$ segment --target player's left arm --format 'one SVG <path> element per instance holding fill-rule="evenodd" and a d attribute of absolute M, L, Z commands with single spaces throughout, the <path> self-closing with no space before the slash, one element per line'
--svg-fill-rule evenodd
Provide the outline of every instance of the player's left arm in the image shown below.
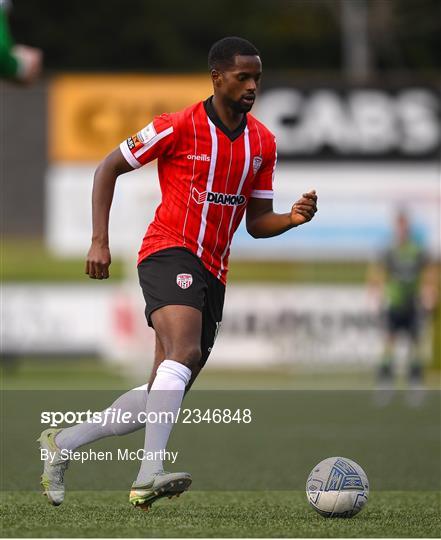
<path fill-rule="evenodd" d="M 317 195 L 315 189 L 306 193 L 293 204 L 290 212 L 281 214 L 273 212 L 273 199 L 250 198 L 247 205 L 246 218 L 246 225 L 248 233 L 255 238 L 265 238 L 279 235 L 293 228 L 308 222 L 312 219 L 317 211 Z"/>
<path fill-rule="evenodd" d="M 255 175 L 253 186 L 247 205 L 246 214 L 246 225 L 248 233 L 255 238 L 265 238 L 279 235 L 295 227 L 311 220 L 317 211 L 317 195 L 315 190 L 306 193 L 298 200 L 293 205 L 290 212 L 280 214 L 273 212 L 273 184 L 277 158 L 276 139 L 270 132 L 264 131 L 261 138 L 262 144 L 261 149 L 263 160 Z"/>
<path fill-rule="evenodd" d="M 433 261 L 427 261 L 427 262 L 422 272 L 420 283 L 420 298 L 424 309 L 430 312 L 435 309 L 439 301 L 439 266 Z"/>

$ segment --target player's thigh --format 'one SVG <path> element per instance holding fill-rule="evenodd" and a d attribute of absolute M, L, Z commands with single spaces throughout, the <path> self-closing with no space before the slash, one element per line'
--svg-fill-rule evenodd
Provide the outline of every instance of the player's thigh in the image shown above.
<path fill-rule="evenodd" d="M 409 338 L 414 345 L 417 344 L 419 339 L 421 326 L 421 320 L 420 315 L 417 310 L 418 309 L 409 310 L 406 320 L 406 332 Z"/>
<path fill-rule="evenodd" d="M 197 363 L 201 357 L 200 345 L 202 329 L 202 312 L 194 307 L 182 305 L 168 305 L 154 311 L 151 315 L 151 321 L 161 343 L 165 357 L 168 359 L 179 361 L 187 365 Z"/>
<path fill-rule="evenodd" d="M 388 327 L 389 333 L 395 335 L 399 333 L 405 333 L 412 341 L 416 341 L 418 337 L 418 315 L 417 310 L 412 307 L 399 309 L 389 311 L 389 316 Z"/>
<path fill-rule="evenodd" d="M 395 309 L 389 308 L 385 314 L 385 326 L 388 336 L 393 340 L 396 335 L 402 328 L 402 323 L 401 316 L 399 311 Z"/>
<path fill-rule="evenodd" d="M 158 336 L 166 358 L 176 360 L 186 364 L 200 360 L 200 347 L 202 324 L 202 313 L 205 303 L 207 284 L 205 278 L 204 268 L 198 258 L 192 253 L 185 249 L 179 248 L 172 248 L 160 251 L 151 255 L 139 264 L 138 269 L 140 283 L 146 303 L 145 313 L 149 325 L 154 328 Z"/>

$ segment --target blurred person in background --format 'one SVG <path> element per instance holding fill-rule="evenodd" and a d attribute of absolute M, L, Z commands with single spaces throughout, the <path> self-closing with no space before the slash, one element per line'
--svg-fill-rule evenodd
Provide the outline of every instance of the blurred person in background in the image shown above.
<path fill-rule="evenodd" d="M 7 16 L 11 6 L 10 0 L 0 0 L 0 76 L 5 79 L 24 84 L 30 84 L 36 81 L 41 73 L 42 69 L 42 65 L 43 55 L 41 49 L 20 44 L 14 44 L 9 28 Z"/>
<path fill-rule="evenodd" d="M 421 351 L 421 332 L 424 321 L 428 318 L 435 308 L 437 299 L 437 274 L 435 266 L 430 262 L 423 246 L 412 237 L 412 230 L 409 218 L 405 211 L 401 210 L 395 216 L 393 241 L 375 264 L 370 267 L 368 281 L 370 292 L 377 306 L 382 308 L 385 336 L 384 348 L 380 365 L 378 369 L 377 380 L 380 388 L 391 388 L 395 377 L 394 360 L 397 338 L 401 333 L 408 339 L 408 381 L 411 388 L 421 388 L 423 384 L 423 365 Z"/>

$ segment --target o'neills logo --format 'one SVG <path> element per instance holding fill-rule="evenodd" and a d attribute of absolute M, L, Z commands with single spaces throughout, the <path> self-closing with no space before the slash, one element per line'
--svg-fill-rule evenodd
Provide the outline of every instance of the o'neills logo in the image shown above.
<path fill-rule="evenodd" d="M 207 202 L 215 204 L 231 206 L 236 206 L 244 204 L 246 201 L 245 195 L 227 194 L 223 193 L 213 192 L 206 191 L 200 192 L 193 186 L 192 194 L 192 198 L 196 203 L 201 204 Z"/>
<path fill-rule="evenodd" d="M 188 154 L 187 157 L 188 160 L 193 160 L 209 162 L 211 157 L 206 154 L 194 155 L 196 154 L 190 155 L 192 154 Z"/>

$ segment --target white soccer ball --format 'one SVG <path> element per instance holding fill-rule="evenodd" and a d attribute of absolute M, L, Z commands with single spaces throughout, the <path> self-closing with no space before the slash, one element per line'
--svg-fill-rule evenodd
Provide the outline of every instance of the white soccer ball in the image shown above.
<path fill-rule="evenodd" d="M 369 495 L 369 484 L 367 476 L 361 467 L 355 462 L 350 459 L 341 457 L 330 457 L 317 464 L 310 473 L 306 485 L 306 492 L 309 504 L 323 517 L 340 517 L 349 518 L 360 512 L 366 503 Z"/>

